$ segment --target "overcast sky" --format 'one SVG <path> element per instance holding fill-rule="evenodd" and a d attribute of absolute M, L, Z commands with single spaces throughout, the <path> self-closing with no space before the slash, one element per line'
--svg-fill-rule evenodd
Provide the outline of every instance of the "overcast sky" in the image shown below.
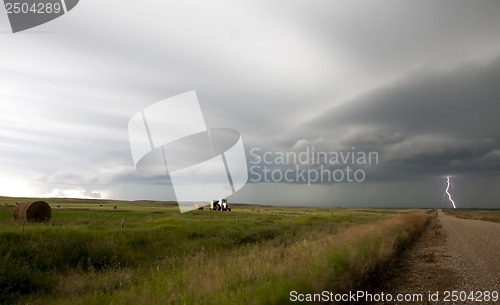
<path fill-rule="evenodd" d="M 240 131 L 245 147 L 249 167 L 255 159 L 249 152 L 256 147 L 261 152 L 301 152 L 309 147 L 324 152 L 378 152 L 379 163 L 361 167 L 367 175 L 363 182 L 318 183 L 249 181 L 230 201 L 267 204 L 326 206 L 448 207 L 452 204 L 443 197 L 448 175 L 454 184 L 451 191 L 459 207 L 500 207 L 500 17 L 500 1 L 320 1 L 117 1 L 82 0 L 74 9 L 59 18 L 35 28 L 13 34 L 4 7 L 0 11 L 0 196 L 56 196 L 167 200 L 176 199 L 168 177 L 142 175 L 136 172 L 130 150 L 127 126 L 133 116 L 147 106 L 180 93 L 195 89 L 208 127 L 228 127 Z M 270 164 L 270 168 L 282 170 L 293 167 Z"/>

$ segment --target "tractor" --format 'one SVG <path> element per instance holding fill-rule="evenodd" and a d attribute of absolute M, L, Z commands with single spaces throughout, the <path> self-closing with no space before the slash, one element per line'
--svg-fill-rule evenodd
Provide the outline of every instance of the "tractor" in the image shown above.
<path fill-rule="evenodd" d="M 210 210 L 217 211 L 231 211 L 231 209 L 229 206 L 226 198 L 222 199 L 220 199 L 212 200 L 210 204 Z"/>

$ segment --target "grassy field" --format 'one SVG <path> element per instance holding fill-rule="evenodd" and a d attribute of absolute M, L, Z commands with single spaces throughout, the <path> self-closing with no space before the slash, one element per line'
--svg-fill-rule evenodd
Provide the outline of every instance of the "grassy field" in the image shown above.
<path fill-rule="evenodd" d="M 486 210 L 464 209 L 446 209 L 448 210 L 444 210 L 444 212 L 450 215 L 461 218 L 481 220 L 495 222 L 500 222 L 500 210 Z"/>
<path fill-rule="evenodd" d="M 23 199 L 0 197 L 0 303 L 30 304 L 287 304 L 290 290 L 310 293 L 330 290 L 339 292 L 367 286 L 410 241 L 425 227 L 430 214 L 408 210 L 286 208 L 254 206 L 233 206 L 233 212 L 194 211 L 180 214 L 176 205 L 153 202 L 126 202 L 66 199 L 44 199 L 52 206 L 52 220 L 47 224 L 26 224 L 25 228 L 11 219 L 16 202 L 28 201 Z"/>

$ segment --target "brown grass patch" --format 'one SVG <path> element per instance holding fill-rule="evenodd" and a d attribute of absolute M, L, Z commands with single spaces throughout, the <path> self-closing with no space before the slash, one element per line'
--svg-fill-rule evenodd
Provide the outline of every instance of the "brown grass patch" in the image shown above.
<path fill-rule="evenodd" d="M 177 280 L 166 279 L 170 293 L 168 297 L 170 303 L 181 302 L 192 304 L 203 303 L 262 304 L 278 304 L 288 301 L 288 293 L 293 290 L 311 293 L 327 290 L 341 292 L 370 286 L 373 274 L 383 270 L 383 265 L 393 258 L 397 253 L 425 228 L 429 216 L 423 213 L 415 213 L 396 216 L 373 224 L 366 224 L 348 228 L 337 234 L 314 235 L 296 241 L 288 245 L 275 245 L 261 244 L 243 247 L 215 257 L 208 256 L 204 254 L 187 257 L 181 265 L 185 266 L 178 276 Z"/>

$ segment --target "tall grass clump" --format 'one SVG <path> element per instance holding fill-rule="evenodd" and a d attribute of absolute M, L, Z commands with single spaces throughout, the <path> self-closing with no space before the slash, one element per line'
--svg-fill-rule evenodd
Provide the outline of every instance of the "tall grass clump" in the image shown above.
<path fill-rule="evenodd" d="M 202 287 L 207 285 L 199 282 L 212 283 L 207 289 L 216 284 L 224 298 L 234 304 L 233 296 L 242 303 L 281 304 L 289 301 L 289 292 L 293 290 L 309 293 L 318 293 L 325 290 L 344 292 L 372 285 L 369 281 L 373 274 L 379 272 L 384 264 L 388 263 L 398 252 L 423 230 L 428 219 L 426 214 L 418 214 L 402 215 L 376 223 L 356 226 L 334 235 L 312 236 L 300 240 L 288 247 L 255 247 L 246 254 L 236 253 L 213 268 L 203 264 L 194 265 L 185 271 L 188 278 Z M 203 278 L 200 269 L 207 271 L 210 282 Z M 196 284 L 192 284 L 188 291 L 196 291 Z M 207 297 L 201 296 L 197 300 L 195 294 L 195 303 Z M 210 273 L 221 274 L 217 277 L 209 276 Z M 212 300 L 217 303 L 218 296 Z M 236 290 L 236 295 L 230 295 Z"/>

